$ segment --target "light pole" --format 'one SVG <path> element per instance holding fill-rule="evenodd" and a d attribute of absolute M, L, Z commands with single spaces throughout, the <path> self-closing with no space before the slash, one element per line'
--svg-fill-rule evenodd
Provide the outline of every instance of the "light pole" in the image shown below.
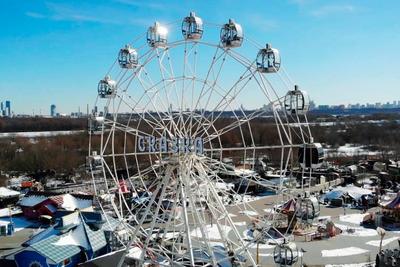
<path fill-rule="evenodd" d="M 303 261 L 304 253 L 307 251 L 302 248 L 300 249 L 301 255 L 300 254 L 301 258 L 301 262 L 300 267 L 303 267 Z"/>
<path fill-rule="evenodd" d="M 386 233 L 384 229 L 380 227 L 377 227 L 376 232 L 377 230 L 378 235 L 380 235 L 380 239 L 379 252 L 383 251 L 382 250 L 382 245 L 383 239 Z"/>

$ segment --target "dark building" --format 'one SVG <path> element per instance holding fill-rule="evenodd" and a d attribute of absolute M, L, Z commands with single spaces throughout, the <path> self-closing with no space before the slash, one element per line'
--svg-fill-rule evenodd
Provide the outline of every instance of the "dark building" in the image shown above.
<path fill-rule="evenodd" d="M 54 104 L 53 103 L 50 107 L 50 116 L 52 117 L 56 117 L 56 105 Z"/>
<path fill-rule="evenodd" d="M 6 102 L 5 100 L 5 113 L 6 113 L 5 115 L 9 117 L 11 117 L 11 103 L 8 99 Z"/>

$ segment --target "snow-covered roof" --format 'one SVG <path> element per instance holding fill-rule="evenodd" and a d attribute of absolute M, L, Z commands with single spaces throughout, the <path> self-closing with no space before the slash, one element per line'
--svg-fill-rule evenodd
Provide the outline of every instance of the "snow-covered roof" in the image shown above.
<path fill-rule="evenodd" d="M 361 188 L 353 185 L 349 185 L 345 187 L 338 187 L 329 192 L 325 194 L 325 199 L 336 199 L 341 197 L 342 195 L 347 193 L 349 196 L 356 200 L 358 200 L 364 195 L 371 195 L 372 191 L 367 189 Z"/>
<path fill-rule="evenodd" d="M 19 214 L 23 213 L 21 212 L 23 211 L 19 208 L 10 208 L 12 209 L 6 208 L 2 208 L 4 209 L 0 209 L 0 218 L 3 217 L 9 217 L 11 213 L 12 216 Z"/>
<path fill-rule="evenodd" d="M 68 210 L 72 211 L 76 209 L 84 209 L 92 206 L 92 200 L 88 199 L 83 199 L 75 197 L 69 194 L 65 194 L 64 196 L 63 194 L 63 202 L 61 206 L 63 208 L 66 210 Z"/>
<path fill-rule="evenodd" d="M 4 198 L 17 196 L 20 195 L 20 192 L 6 188 L 7 187 L 0 187 L 0 198 Z"/>

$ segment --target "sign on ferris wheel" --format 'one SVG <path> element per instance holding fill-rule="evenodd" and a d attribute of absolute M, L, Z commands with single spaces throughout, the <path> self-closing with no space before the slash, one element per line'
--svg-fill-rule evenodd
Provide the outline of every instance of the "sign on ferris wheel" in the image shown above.
<path fill-rule="evenodd" d="M 156 152 L 177 154 L 194 153 L 198 155 L 202 155 L 204 150 L 203 138 L 198 137 L 194 139 L 189 137 L 168 139 L 165 137 L 158 138 L 153 136 L 139 136 L 138 138 L 137 145 L 138 151 L 143 152 L 147 152 L 151 153 Z"/>

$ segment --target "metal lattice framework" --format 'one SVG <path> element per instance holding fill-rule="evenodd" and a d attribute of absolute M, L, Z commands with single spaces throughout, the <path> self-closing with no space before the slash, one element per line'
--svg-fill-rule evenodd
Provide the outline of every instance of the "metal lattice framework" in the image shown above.
<path fill-rule="evenodd" d="M 152 263 L 179 266 L 218 266 L 224 263 L 256 266 L 254 251 L 235 221 L 237 216 L 245 217 L 246 222 L 253 221 L 257 209 L 255 201 L 247 201 L 253 187 L 269 189 L 277 193 L 277 204 L 285 199 L 284 177 L 290 177 L 292 167 L 296 165 L 297 150 L 313 142 L 304 111 L 285 112 L 285 93 L 292 88 L 293 84 L 281 64 L 278 51 L 268 45 L 267 49 L 244 37 L 242 27 L 232 20 L 222 25 L 208 24 L 191 13 L 184 21 L 163 26 L 157 22 L 143 35 L 121 50 L 117 59 L 99 85 L 99 93 L 90 125 L 90 167 L 95 183 L 100 179 L 106 183 L 106 193 L 111 195 L 110 207 L 101 206 L 104 212 L 117 218 L 128 239 L 119 238 L 128 251 L 137 251 L 136 259 L 144 265 Z M 276 162 L 277 169 L 274 173 L 280 180 L 274 184 L 255 170 L 259 158 L 264 155 L 272 155 Z M 270 233 L 275 221 L 282 214 L 276 212 L 258 219 L 258 231 L 253 231 L 253 239 L 264 237 L 274 240 L 278 237 Z M 264 104 L 269 108 L 246 110 L 242 106 L 253 101 Z M 173 39 L 168 32 L 183 34 L 183 39 Z M 282 238 L 290 234 L 290 229 L 282 233 L 275 229 Z M 262 62 L 257 62 L 257 55 L 261 55 Z M 271 62 L 275 57 L 279 62 Z"/>

